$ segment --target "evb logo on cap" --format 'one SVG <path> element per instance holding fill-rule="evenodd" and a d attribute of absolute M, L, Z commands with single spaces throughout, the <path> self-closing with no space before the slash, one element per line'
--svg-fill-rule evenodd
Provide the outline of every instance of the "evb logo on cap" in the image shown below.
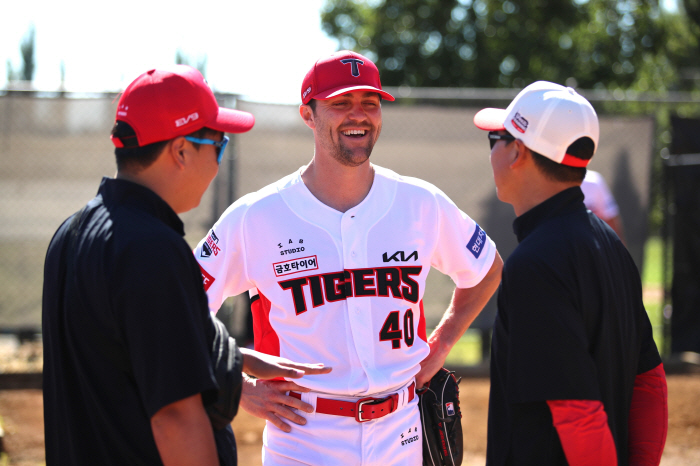
<path fill-rule="evenodd" d="M 199 119 L 199 115 L 196 111 L 186 117 L 180 118 L 175 121 L 175 123 L 176 127 L 180 127 L 198 119 Z"/>

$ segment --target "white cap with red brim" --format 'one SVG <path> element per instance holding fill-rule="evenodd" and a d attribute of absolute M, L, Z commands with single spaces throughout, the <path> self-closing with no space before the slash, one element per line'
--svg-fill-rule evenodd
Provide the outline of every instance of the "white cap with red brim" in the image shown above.
<path fill-rule="evenodd" d="M 538 81 L 523 89 L 515 98 L 506 109 L 487 108 L 480 111 L 474 116 L 474 123 L 478 128 L 488 131 L 506 131 L 524 143 L 526 147 L 560 164 L 578 167 L 585 167 L 589 161 L 567 154 L 567 148 L 581 137 L 589 137 L 597 149 L 599 137 L 599 125 L 597 115 L 591 104 L 572 88 L 545 81 Z"/>

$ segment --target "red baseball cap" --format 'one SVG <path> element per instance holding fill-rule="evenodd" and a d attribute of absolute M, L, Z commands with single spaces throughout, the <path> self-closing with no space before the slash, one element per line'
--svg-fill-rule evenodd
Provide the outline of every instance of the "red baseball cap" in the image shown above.
<path fill-rule="evenodd" d="M 170 69 L 152 69 L 137 77 L 126 89 L 121 96 L 117 108 L 116 120 L 126 122 L 134 129 L 139 147 L 153 143 L 167 140 L 186 135 L 205 127 L 228 133 L 244 133 L 254 126 L 254 116 L 247 112 L 219 107 L 214 95 L 199 71 L 187 65 L 176 65 Z M 112 136 L 112 141 L 116 147 L 125 147 L 121 140 Z"/>
<path fill-rule="evenodd" d="M 381 89 L 379 73 L 375 64 L 367 58 L 357 53 L 345 50 L 337 52 L 326 58 L 318 60 L 304 78 L 301 90 L 302 103 L 307 104 L 312 99 L 326 100 L 350 92 L 360 90 L 366 90 L 378 92 L 385 100 L 394 101 L 394 97 Z"/>

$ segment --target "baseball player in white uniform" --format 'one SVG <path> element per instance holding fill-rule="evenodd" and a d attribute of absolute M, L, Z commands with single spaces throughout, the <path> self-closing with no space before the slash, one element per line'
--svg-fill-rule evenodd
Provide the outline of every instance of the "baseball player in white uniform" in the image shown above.
<path fill-rule="evenodd" d="M 618 205 L 609 188 L 605 180 L 601 174 L 592 170 L 587 170 L 581 188 L 584 194 L 584 203 L 586 207 L 611 227 L 622 241 L 625 242 L 623 228 Z"/>
<path fill-rule="evenodd" d="M 263 439 L 263 465 L 420 465 L 422 442 L 416 392 L 443 366 L 446 356 L 499 285 L 502 261 L 493 242 L 479 226 L 436 187 L 418 179 L 405 177 L 370 163 L 368 158 L 381 130 L 381 99 L 395 100 L 382 89 L 377 68 L 367 57 L 345 50 L 316 62 L 303 81 L 300 115 L 315 136 L 315 152 L 310 164 L 257 192 L 246 195 L 230 206 L 194 251 L 202 269 L 211 312 L 216 312 L 226 298 L 252 289 L 255 350 L 304 362 L 320 361 L 334 368 L 330 375 L 304 377 L 302 382 L 247 380 L 240 405 L 249 412 L 268 420 Z M 437 329 L 427 338 L 422 303 L 426 279 L 431 266 L 450 276 L 457 286 L 451 303 Z"/>

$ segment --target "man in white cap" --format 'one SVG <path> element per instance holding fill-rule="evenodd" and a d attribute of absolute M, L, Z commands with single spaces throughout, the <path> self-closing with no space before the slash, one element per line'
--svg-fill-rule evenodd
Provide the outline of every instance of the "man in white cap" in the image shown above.
<path fill-rule="evenodd" d="M 252 304 L 256 350 L 300 361 L 321 361 L 333 367 L 333 373 L 319 377 L 312 375 L 300 381 L 253 382 L 244 384 L 241 407 L 268 420 L 263 440 L 263 465 L 382 465 L 419 466 L 422 462 L 422 433 L 416 393 L 443 365 L 448 353 L 497 288 L 502 262 L 493 243 L 479 226 L 435 186 L 417 179 L 404 177 L 369 162 L 382 125 L 381 99 L 395 100 L 381 88 L 378 70 L 370 59 L 350 51 L 341 51 L 315 62 L 301 85 L 300 117 L 314 133 L 314 154 L 309 164 L 266 188 L 241 198 L 226 211 L 194 252 L 202 268 L 212 313 L 229 296 L 255 288 Z M 426 278 L 431 266 L 450 276 L 456 284 L 453 300 L 437 330 L 427 337 L 422 303 Z M 303 402 L 302 412 L 291 411 Z"/>
<path fill-rule="evenodd" d="M 659 464 L 668 424 L 665 375 L 642 300 L 640 276 L 626 248 L 607 224 L 585 209 L 580 185 L 598 144 L 599 129 L 597 115 L 588 101 L 572 89 L 540 80 L 523 89 L 506 109 L 483 109 L 473 119 L 478 128 L 489 131 L 490 158 L 499 199 L 513 206 L 517 217 L 513 227 L 520 244 L 505 262 L 493 334 L 491 358 L 491 387 L 488 424 L 487 464 L 607 465 Z"/>

